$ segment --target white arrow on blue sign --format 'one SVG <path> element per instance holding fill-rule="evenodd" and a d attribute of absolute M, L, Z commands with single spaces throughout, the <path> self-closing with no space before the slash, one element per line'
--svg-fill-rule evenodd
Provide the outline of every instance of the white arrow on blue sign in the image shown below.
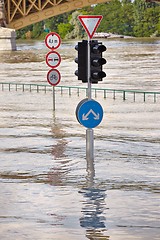
<path fill-rule="evenodd" d="M 78 105 L 76 111 L 76 115 L 77 119 L 80 123 L 81 124 L 87 128 L 93 128 L 99 125 L 102 120 L 103 116 L 103 110 L 101 105 L 96 101 L 91 99 L 92 100 L 83 99 Z"/>

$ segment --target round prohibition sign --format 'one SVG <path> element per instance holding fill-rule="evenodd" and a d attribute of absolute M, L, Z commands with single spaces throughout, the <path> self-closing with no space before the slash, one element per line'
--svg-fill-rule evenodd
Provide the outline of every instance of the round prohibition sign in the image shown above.
<path fill-rule="evenodd" d="M 54 32 L 52 32 L 48 34 L 47 35 L 45 38 L 45 44 L 48 48 L 54 50 L 52 49 L 57 49 L 60 45 L 61 44 L 61 40 L 60 36 L 56 33 Z"/>
<path fill-rule="evenodd" d="M 54 68 L 58 67 L 61 61 L 61 57 L 59 53 L 55 51 L 50 51 L 52 52 L 48 52 L 48 54 L 46 56 L 46 62 L 49 67 Z"/>
<path fill-rule="evenodd" d="M 47 74 L 47 80 L 50 85 L 55 86 L 60 82 L 61 77 L 60 72 L 56 69 L 51 69 Z"/>

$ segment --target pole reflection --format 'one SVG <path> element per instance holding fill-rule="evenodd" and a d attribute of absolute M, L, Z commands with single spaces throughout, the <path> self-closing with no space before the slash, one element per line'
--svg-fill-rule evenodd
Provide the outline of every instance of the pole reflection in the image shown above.
<path fill-rule="evenodd" d="M 103 212 L 106 208 L 105 199 L 106 195 L 106 191 L 97 183 L 95 181 L 95 172 L 94 163 L 93 159 L 91 160 L 87 160 L 87 173 L 85 187 L 84 187 L 79 191 L 83 196 L 84 198 L 82 212 L 83 216 L 79 219 L 80 221 L 80 225 L 81 227 L 86 229 L 86 238 L 91 240 L 95 239 L 108 240 L 109 238 L 110 237 L 106 235 L 107 228 L 106 230 L 105 221 L 106 219 Z"/>
<path fill-rule="evenodd" d="M 57 121 L 55 116 L 53 112 L 53 123 L 51 129 L 52 134 L 53 138 L 57 140 L 57 143 L 56 144 L 52 146 L 52 149 L 51 153 L 54 157 L 54 159 L 65 159 L 66 155 L 65 154 L 66 147 L 68 143 L 68 142 L 65 138 L 65 131 L 63 130 L 63 126 Z"/>
<path fill-rule="evenodd" d="M 51 154 L 53 157 L 53 159 L 57 165 L 50 169 L 50 170 L 48 174 L 48 180 L 51 185 L 58 186 L 62 186 L 65 184 L 67 176 L 69 169 L 67 168 L 67 164 L 68 164 L 70 160 L 66 158 L 65 151 L 68 143 L 66 139 L 65 138 L 65 133 L 63 129 L 63 126 L 58 122 L 57 122 L 55 117 L 53 114 L 53 122 L 51 130 L 53 138 L 56 139 L 56 144 L 53 145 L 51 149 Z"/>
<path fill-rule="evenodd" d="M 93 159 L 87 159 L 86 162 L 87 166 L 86 167 L 87 174 L 86 175 L 86 180 L 83 186 L 79 192 L 83 195 L 84 198 L 82 210 L 82 215 L 79 219 L 81 227 L 86 229 L 86 238 L 91 240 L 95 239 L 108 240 L 109 238 L 106 233 L 107 231 L 105 223 L 106 219 L 104 215 L 104 211 L 106 208 L 105 200 L 106 196 L 106 190 L 99 181 L 95 181 L 95 168 Z M 65 159 L 65 150 L 68 143 L 64 138 L 65 134 L 61 125 L 61 124 L 57 123 L 56 124 L 54 120 L 54 124 L 52 126 L 52 132 L 54 137 L 57 138 L 57 142 L 52 148 L 52 154 L 55 160 L 59 159 L 58 160 L 60 166 L 55 168 L 55 167 L 51 169 L 50 173 L 48 175 L 49 181 L 50 179 L 50 184 L 55 185 L 64 185 L 67 181 L 67 175 L 69 170 L 66 165 L 69 160 Z"/>

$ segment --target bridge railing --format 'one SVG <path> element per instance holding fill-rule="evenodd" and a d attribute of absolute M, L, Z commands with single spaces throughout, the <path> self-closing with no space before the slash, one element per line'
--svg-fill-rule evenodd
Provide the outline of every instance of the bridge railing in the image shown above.
<path fill-rule="evenodd" d="M 95 99 L 98 95 L 99 92 L 104 99 L 105 99 L 109 96 L 110 96 L 115 100 L 118 96 L 118 98 L 121 97 L 124 101 L 128 99 L 128 95 L 131 96 L 132 94 L 132 100 L 135 102 L 137 100 L 137 96 L 141 96 L 141 98 L 145 103 L 148 97 L 150 97 L 153 99 L 153 102 L 157 102 L 158 98 L 160 98 L 160 92 L 147 91 L 135 90 L 128 90 L 101 88 L 92 88 L 92 95 L 94 94 Z M 20 90 L 24 92 L 25 91 L 30 91 L 28 92 L 36 91 L 37 93 L 42 92 L 47 93 L 48 91 L 52 91 L 53 87 L 51 85 L 47 84 L 43 84 L 25 83 L 18 83 L 4 82 L 0 82 L 1 90 L 3 91 L 7 90 L 10 91 L 14 90 L 16 91 Z M 62 94 L 67 91 L 70 97 L 76 91 L 77 96 L 80 96 L 80 91 L 85 91 L 85 93 L 86 97 L 88 93 L 87 88 L 88 87 L 70 86 L 65 86 L 57 85 L 55 88 L 56 91 L 60 91 L 61 95 Z"/>

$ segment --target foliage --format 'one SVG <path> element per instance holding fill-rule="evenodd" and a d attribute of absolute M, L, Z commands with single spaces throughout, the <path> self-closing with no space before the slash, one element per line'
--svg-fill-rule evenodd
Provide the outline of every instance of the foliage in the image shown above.
<path fill-rule="evenodd" d="M 58 32 L 62 39 L 66 38 L 64 37 L 69 33 L 67 32 L 71 32 L 73 30 L 73 26 L 69 23 L 60 23 L 58 26 Z"/>
<path fill-rule="evenodd" d="M 147 3 L 143 0 L 135 0 L 133 4 L 134 6 L 134 23 L 133 34 L 138 37 L 147 37 L 152 35 L 153 34 L 158 30 L 157 25 L 159 24 L 160 20 L 160 6 L 158 6 L 154 3 Z"/>
<path fill-rule="evenodd" d="M 66 36 L 66 38 L 71 39 L 79 38 L 83 38 L 85 33 L 84 29 L 83 28 L 78 20 L 78 15 L 79 17 L 80 13 L 79 11 L 76 11 L 72 13 L 72 17 L 70 21 L 70 23 L 72 27 L 72 31 L 68 32 Z"/>
<path fill-rule="evenodd" d="M 86 37 L 86 33 L 78 19 L 78 15 L 102 15 L 103 19 L 100 25 L 97 30 L 99 32 L 106 32 L 132 36 L 139 37 L 160 36 L 160 5 L 152 2 L 147 2 L 144 0 L 114 0 L 102 4 L 98 4 L 74 11 L 57 16 L 51 18 L 41 22 L 31 25 L 17 31 L 17 38 L 44 38 L 47 33 L 53 31 L 59 33 L 62 39 L 69 39 L 82 38 Z"/>
<path fill-rule="evenodd" d="M 43 22 L 39 22 L 33 25 L 31 37 L 35 39 L 39 37 L 42 32 L 43 34 L 44 29 L 43 28 Z"/>

